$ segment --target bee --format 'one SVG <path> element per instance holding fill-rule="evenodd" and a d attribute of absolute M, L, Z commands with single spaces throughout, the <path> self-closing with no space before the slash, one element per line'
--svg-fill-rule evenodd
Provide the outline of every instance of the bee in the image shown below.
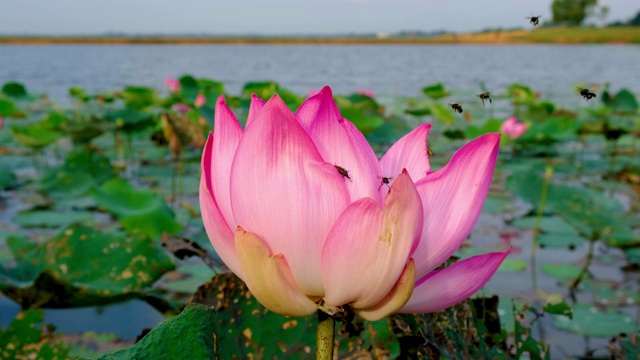
<path fill-rule="evenodd" d="M 492 103 L 491 94 L 490 92 L 485 92 L 478 95 L 477 95 L 481 100 L 484 108 L 485 105 L 485 100 L 489 100 L 490 104 Z"/>
<path fill-rule="evenodd" d="M 458 113 L 462 113 L 463 111 L 463 109 L 461 105 L 457 102 L 455 103 L 449 103 L 449 105 L 454 111 Z"/>
<path fill-rule="evenodd" d="M 352 181 L 349 175 L 349 172 L 345 169 L 337 165 L 334 165 L 334 166 L 337 170 L 339 174 L 344 178 L 342 179 L 346 178 Z"/>
<path fill-rule="evenodd" d="M 434 152 L 427 146 L 427 153 L 429 157 L 434 156 Z"/>
<path fill-rule="evenodd" d="M 525 17 L 530 20 L 530 22 L 534 27 L 539 25 L 539 18 L 542 16 L 533 16 L 529 17 Z"/>
<path fill-rule="evenodd" d="M 390 180 L 393 178 L 391 177 L 382 177 L 381 183 L 378 189 L 379 191 L 382 186 L 382 185 L 386 185 L 390 190 Z"/>
<path fill-rule="evenodd" d="M 589 100 L 596 97 L 597 95 L 586 88 L 578 88 L 580 94 L 584 99 L 588 101 Z"/>

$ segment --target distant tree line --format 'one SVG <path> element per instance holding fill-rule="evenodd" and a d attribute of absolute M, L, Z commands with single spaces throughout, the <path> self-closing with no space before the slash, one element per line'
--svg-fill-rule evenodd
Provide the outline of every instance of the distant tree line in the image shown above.
<path fill-rule="evenodd" d="M 551 7 L 553 17 L 550 25 L 558 25 L 581 26 L 587 18 L 594 17 L 604 21 L 609 12 L 609 7 L 604 5 L 598 6 L 598 0 L 553 0 Z M 609 26 L 640 26 L 640 10 L 633 18 L 626 22 L 618 21 L 607 25 Z"/>

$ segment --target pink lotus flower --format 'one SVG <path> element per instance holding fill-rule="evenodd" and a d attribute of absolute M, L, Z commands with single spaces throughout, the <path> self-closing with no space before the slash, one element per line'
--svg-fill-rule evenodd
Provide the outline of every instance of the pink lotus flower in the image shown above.
<path fill-rule="evenodd" d="M 0 129 L 2 129 L 4 121 L 2 117 L 0 117 Z"/>
<path fill-rule="evenodd" d="M 373 90 L 369 89 L 361 88 L 357 90 L 357 93 L 360 94 L 365 95 L 371 98 L 375 98 L 375 94 Z"/>
<path fill-rule="evenodd" d="M 325 308 L 348 306 L 363 319 L 376 320 L 397 312 L 434 312 L 463 301 L 483 286 L 498 268 L 509 251 L 489 253 L 460 261 L 442 270 L 435 270 L 454 253 L 471 231 L 480 213 L 492 178 L 499 145 L 499 134 L 488 134 L 474 140 L 455 153 L 450 163 L 439 171 L 431 172 L 426 147 L 429 123 L 418 127 L 394 144 L 380 160 L 355 126 L 341 117 L 329 88 L 325 87 L 318 94 L 307 99 L 293 115 L 277 94 L 266 103 L 254 94 L 244 131 L 221 96 L 216 103 L 214 129 L 205 146 L 201 163 L 200 202 L 204 224 L 215 250 L 232 271 L 245 281 L 252 294 L 267 308 L 283 315 L 302 316 L 314 313 L 321 302 Z"/>
<path fill-rule="evenodd" d="M 196 108 L 199 108 L 205 105 L 206 101 L 206 99 L 204 95 L 202 94 L 198 94 L 200 95 L 197 95 L 194 101 L 194 104 Z"/>
<path fill-rule="evenodd" d="M 527 124 L 520 122 L 518 122 L 516 117 L 511 117 L 505 120 L 501 126 L 500 131 L 507 136 L 513 139 L 519 138 L 527 129 Z"/>
<path fill-rule="evenodd" d="M 182 113 L 187 113 L 192 109 L 188 106 L 189 105 L 177 103 L 179 104 L 175 104 L 172 106 L 172 110 Z"/>
<path fill-rule="evenodd" d="M 172 78 L 166 78 L 165 81 L 165 86 L 172 92 L 176 92 L 180 90 L 180 84 L 179 80 Z"/>

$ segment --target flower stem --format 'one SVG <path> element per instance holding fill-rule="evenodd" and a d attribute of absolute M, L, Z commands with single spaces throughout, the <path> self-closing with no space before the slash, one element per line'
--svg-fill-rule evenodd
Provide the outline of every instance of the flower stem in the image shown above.
<path fill-rule="evenodd" d="M 317 345 L 316 356 L 316 360 L 329 360 L 333 359 L 333 353 L 335 333 L 335 319 L 323 311 L 318 309 Z"/>

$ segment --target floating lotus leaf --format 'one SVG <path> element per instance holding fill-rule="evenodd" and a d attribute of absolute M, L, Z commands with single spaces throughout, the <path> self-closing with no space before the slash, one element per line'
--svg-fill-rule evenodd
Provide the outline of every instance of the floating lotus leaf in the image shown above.
<path fill-rule="evenodd" d="M 68 358 L 69 350 L 67 345 L 54 343 L 47 325 L 36 326 L 44 321 L 44 314 L 42 310 L 29 310 L 20 312 L 14 319 L 6 329 L 0 328 L 0 358 L 5 359 L 32 359 L 63 360 Z"/>
<path fill-rule="evenodd" d="M 431 98 L 436 100 L 439 99 L 446 97 L 450 95 L 449 91 L 445 89 L 444 85 L 441 83 L 437 83 L 424 87 L 421 91 L 427 96 Z"/>
<path fill-rule="evenodd" d="M 101 187 L 96 189 L 94 195 L 98 206 L 110 212 L 115 215 L 126 230 L 132 233 L 141 232 L 152 238 L 157 238 L 164 232 L 171 234 L 176 234 L 182 227 L 175 219 L 175 215 L 172 210 L 168 207 L 165 201 L 154 192 L 150 190 L 136 190 L 129 183 L 122 179 L 115 178 L 104 183 Z"/>
<path fill-rule="evenodd" d="M 0 265 L 0 290 L 8 297 L 19 303 L 24 308 L 44 307 L 49 308 L 61 308 L 99 305 L 122 301 L 143 296 L 146 290 L 164 273 L 174 268 L 173 262 L 158 245 L 147 237 L 103 232 L 86 226 L 71 226 L 46 242 L 38 244 L 31 243 L 22 238 L 10 237 L 7 242 L 14 257 L 13 261 Z"/>
<path fill-rule="evenodd" d="M 560 329 L 566 330 L 587 336 L 598 337 L 608 337 L 624 333 L 629 334 L 637 331 L 637 325 L 631 316 L 617 312 L 613 308 L 606 311 L 602 311 L 591 305 L 587 304 L 576 304 L 573 309 L 573 319 L 563 316 L 555 316 L 554 326 Z"/>
<path fill-rule="evenodd" d="M 222 351 L 215 325 L 219 317 L 215 310 L 199 304 L 189 304 L 181 314 L 165 321 L 150 332 L 134 345 L 99 358 L 101 360 L 155 359 L 209 359 L 213 360 L 217 358 L 232 358 L 216 356 Z"/>
<path fill-rule="evenodd" d="M 93 213 L 85 211 L 70 211 L 48 210 L 37 210 L 35 211 L 29 211 L 21 213 L 12 218 L 12 222 L 23 227 L 27 227 L 31 228 L 36 227 L 40 227 L 57 228 L 67 226 L 76 223 L 85 222 L 93 219 Z"/>
<path fill-rule="evenodd" d="M 40 122 L 36 123 L 32 123 L 24 127 L 14 126 L 10 127 L 13 138 L 22 144 L 33 149 L 41 149 L 54 142 L 62 136 L 62 134 L 52 128 L 47 124 Z"/>
<path fill-rule="evenodd" d="M 25 97 L 28 94 L 24 85 L 20 83 L 16 82 L 8 82 L 3 85 L 2 89 L 2 93 L 3 93 L 7 96 L 17 98 Z"/>
<path fill-rule="evenodd" d="M 72 196 L 79 196 L 87 194 L 89 190 L 101 184 L 115 175 L 115 173 L 108 158 L 103 155 L 84 147 L 78 147 L 68 153 L 63 165 L 51 168 L 43 175 L 40 181 L 42 189 L 51 195 Z"/>

